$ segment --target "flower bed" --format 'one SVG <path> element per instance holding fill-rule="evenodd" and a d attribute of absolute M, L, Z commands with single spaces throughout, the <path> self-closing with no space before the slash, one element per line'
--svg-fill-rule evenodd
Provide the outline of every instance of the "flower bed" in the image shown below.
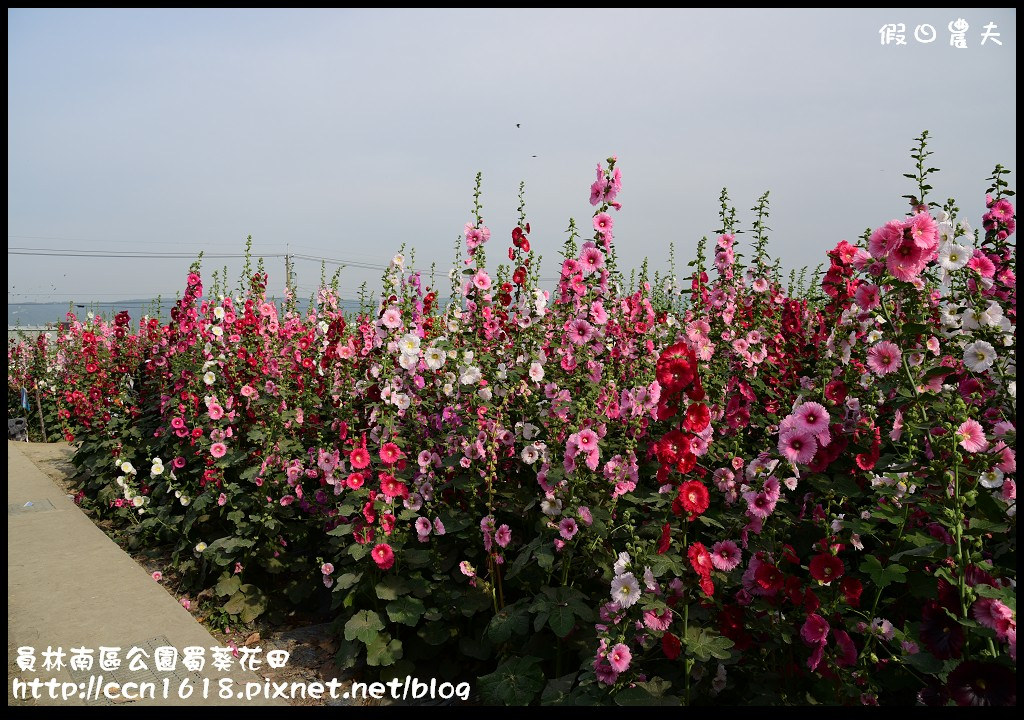
<path fill-rule="evenodd" d="M 929 201 L 926 133 L 918 140 L 911 212 L 830 251 L 825 275 L 784 285 L 767 252 L 767 194 L 756 204 L 749 264 L 737 252 L 738 224 L 725 192 L 710 265 L 703 240 L 684 289 L 662 276 L 641 276 L 630 289 L 616 266 L 613 235 L 622 175 L 614 157 L 599 165 L 591 190 L 592 232 L 570 225 L 557 288 L 542 291 L 525 206 L 505 252 L 510 261 L 489 272 L 484 253 L 495 243 L 476 203 L 464 233 L 466 255 L 443 293 L 397 255 L 385 275 L 380 302 L 348 316 L 339 309 L 337 286 L 325 285 L 307 311 L 267 301 L 267 274 L 248 266 L 235 293 L 221 277 L 206 295 L 198 261 L 168 321 L 74 317 L 52 344 L 9 345 L 9 396 L 39 386 L 88 476 L 80 499 L 130 526 L 138 543 L 169 545 L 185 591 L 214 588 L 225 616 L 246 621 L 298 607 L 331 606 L 341 647 L 336 660 L 399 675 L 428 663 L 439 676 L 472 680 L 486 701 L 498 703 L 828 704 L 1015 704 L 1015 213 L 1001 166 L 994 173 L 980 232 L 970 231 L 951 200 L 941 207 Z"/>

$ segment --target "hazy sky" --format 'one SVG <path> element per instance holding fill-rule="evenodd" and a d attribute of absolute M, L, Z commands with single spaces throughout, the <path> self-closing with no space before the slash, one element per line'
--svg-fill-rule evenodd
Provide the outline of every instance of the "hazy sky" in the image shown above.
<path fill-rule="evenodd" d="M 418 9 L 363 10 L 8 10 L 8 302 L 63 300 L 116 302 L 118 298 L 172 296 L 183 287 L 189 259 L 62 258 L 12 254 L 16 248 L 85 249 L 110 253 L 239 253 L 251 233 L 256 253 L 300 253 L 383 267 L 403 243 L 416 250 L 417 267 L 451 267 L 454 241 L 470 218 L 475 174 L 483 172 L 483 215 L 492 232 L 491 267 L 504 256 L 515 221 L 519 181 L 525 181 L 532 245 L 545 256 L 545 276 L 551 278 L 570 217 L 590 229 L 589 188 L 597 161 L 617 154 L 624 181 L 615 233 L 621 266 L 666 267 L 670 240 L 675 242 L 677 266 L 692 260 L 697 240 L 718 228 L 718 193 L 726 186 L 748 231 L 758 195 L 771 190 L 771 251 L 787 269 L 824 262 L 827 248 L 905 213 L 912 140 L 924 129 L 933 135 L 936 201 L 955 196 L 970 223 L 980 225 L 986 180 L 996 162 L 1016 168 L 1016 15 L 1013 9 L 906 9 L 860 10 L 442 10 Z M 346 267 L 341 294 L 353 298 L 361 281 L 378 290 L 381 271 Z M 307 297 L 321 276 L 318 262 L 296 262 L 299 286 Z M 880 31 L 886 23 L 904 23 L 906 45 L 882 45 Z M 949 23 L 965 19 L 967 48 L 951 46 Z M 283 259 L 268 259 L 272 291 L 283 286 Z M 937 32 L 930 44 L 914 39 L 915 27 L 928 24 Z M 203 275 L 228 263 L 235 278 L 239 260 L 206 260 Z M 989 22 L 999 39 L 980 42 Z"/>

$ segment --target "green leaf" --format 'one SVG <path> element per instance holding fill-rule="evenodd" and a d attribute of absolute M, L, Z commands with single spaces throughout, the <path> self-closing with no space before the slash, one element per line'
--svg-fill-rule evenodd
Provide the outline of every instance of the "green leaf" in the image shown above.
<path fill-rule="evenodd" d="M 508 641 L 513 634 L 522 635 L 527 633 L 529 626 L 529 617 L 524 606 L 518 603 L 505 607 L 492 617 L 485 631 L 485 635 L 492 643 L 500 644 Z"/>
<path fill-rule="evenodd" d="M 402 555 L 403 559 L 410 568 L 416 568 L 425 567 L 431 564 L 430 551 L 419 549 L 406 549 Z"/>
<path fill-rule="evenodd" d="M 920 672 L 927 674 L 936 674 L 942 671 L 944 663 L 929 653 L 922 650 L 915 654 L 903 656 L 903 659 L 906 663 Z"/>
<path fill-rule="evenodd" d="M 403 646 L 401 641 L 396 639 L 389 639 L 388 635 L 385 633 L 376 637 L 372 642 L 367 645 L 367 664 L 371 666 L 386 666 L 394 664 L 397 660 L 401 659 L 403 654 Z"/>
<path fill-rule="evenodd" d="M 353 573 L 349 572 L 343 574 L 336 579 L 334 591 L 349 589 L 361 580 L 363 573 Z"/>
<path fill-rule="evenodd" d="M 408 593 L 412 589 L 403 576 L 388 576 L 374 587 L 378 598 L 382 600 L 395 600 L 401 595 Z"/>
<path fill-rule="evenodd" d="M 685 644 L 689 652 L 700 661 L 705 662 L 713 657 L 723 660 L 729 659 L 730 655 L 729 649 L 734 645 L 733 641 L 706 628 L 690 627 L 684 639 Z"/>
<path fill-rule="evenodd" d="M 907 568 L 901 565 L 890 563 L 883 567 L 877 557 L 873 555 L 869 555 L 859 567 L 859 571 L 869 574 L 878 588 L 883 588 L 895 582 L 902 583 L 906 581 L 906 576 Z"/>
<path fill-rule="evenodd" d="M 462 637 L 459 642 L 459 650 L 463 655 L 480 660 L 490 660 L 493 651 L 493 648 L 490 643 L 485 640 L 477 640 L 470 637 Z"/>
<path fill-rule="evenodd" d="M 894 561 L 906 556 L 918 557 L 931 555 L 935 550 L 943 546 L 942 543 L 936 542 L 929 542 L 928 544 L 918 547 L 899 552 L 890 557 L 890 561 Z"/>
<path fill-rule="evenodd" d="M 540 658 L 529 656 L 521 658 L 513 658 L 503 663 L 492 673 L 478 678 L 478 688 L 485 701 L 508 706 L 527 706 L 545 685 L 545 679 L 540 666 Z"/>
<path fill-rule="evenodd" d="M 378 637 L 379 631 L 384 630 L 384 625 L 377 613 L 369 610 L 361 610 L 354 615 L 345 623 L 344 634 L 346 640 L 358 639 L 368 645 Z"/>
<path fill-rule="evenodd" d="M 241 586 L 240 590 L 244 591 L 245 600 L 243 608 L 240 614 L 240 618 L 243 623 L 250 623 L 265 611 L 268 605 L 268 598 L 257 586 L 249 584 Z"/>
<path fill-rule="evenodd" d="M 220 596 L 228 596 L 232 595 L 238 590 L 242 583 L 240 577 L 237 575 L 227 575 L 222 577 L 215 587 L 215 592 Z"/>
<path fill-rule="evenodd" d="M 440 645 L 448 641 L 453 635 L 454 629 L 450 629 L 446 623 L 442 622 L 429 622 L 420 627 L 417 633 L 422 640 L 429 645 L 435 646 Z"/>
<path fill-rule="evenodd" d="M 566 704 L 570 697 L 570 693 L 578 673 L 572 673 L 561 677 L 551 679 L 544 688 L 541 697 L 541 705 L 559 705 Z"/>
<path fill-rule="evenodd" d="M 417 598 L 410 596 L 403 596 L 389 603 L 386 608 L 388 616 L 391 621 L 411 626 L 415 626 L 420 618 L 425 612 L 425 607 L 423 601 Z"/>
<path fill-rule="evenodd" d="M 658 677 L 648 682 L 639 683 L 618 693 L 615 697 L 615 704 L 622 706 L 677 706 L 681 704 L 679 698 L 673 695 L 665 695 L 665 691 L 672 685 Z"/>
<path fill-rule="evenodd" d="M 520 573 L 526 566 L 534 550 L 540 543 L 539 539 L 535 539 L 523 548 L 510 567 L 505 577 L 508 581 Z"/>
<path fill-rule="evenodd" d="M 549 614 L 548 623 L 551 628 L 559 638 L 564 638 L 569 634 L 575 625 L 575 615 L 572 609 L 567 606 L 555 606 Z"/>

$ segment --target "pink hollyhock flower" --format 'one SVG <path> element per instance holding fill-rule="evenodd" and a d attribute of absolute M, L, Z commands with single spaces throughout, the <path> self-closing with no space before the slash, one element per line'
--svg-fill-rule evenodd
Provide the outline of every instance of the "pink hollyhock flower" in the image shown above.
<path fill-rule="evenodd" d="M 903 238 L 903 222 L 896 220 L 891 220 L 883 226 L 873 231 L 869 239 L 869 251 L 871 256 L 877 259 L 884 258 L 898 246 Z"/>
<path fill-rule="evenodd" d="M 728 572 L 738 566 L 741 560 L 741 552 L 737 544 L 731 540 L 716 542 L 712 549 L 711 558 L 713 566 L 720 571 Z"/>
<path fill-rule="evenodd" d="M 836 661 L 838 666 L 842 667 L 847 666 L 852 666 L 856 664 L 858 654 L 854 643 L 847 632 L 843 630 L 836 629 L 832 631 L 836 644 L 839 650 L 839 655 Z"/>
<path fill-rule="evenodd" d="M 210 451 L 212 456 L 216 458 L 221 458 L 226 454 L 227 450 L 226 445 L 221 442 L 216 442 L 211 446 Z"/>
<path fill-rule="evenodd" d="M 368 452 L 365 448 L 361 447 L 351 451 L 349 458 L 350 462 L 355 469 L 365 469 L 369 464 L 370 460 L 370 456 Z"/>
<path fill-rule="evenodd" d="M 220 506 L 224 506 L 227 502 L 227 498 L 226 494 L 222 493 L 220 493 L 217 503 Z"/>
<path fill-rule="evenodd" d="M 991 260 L 980 250 L 975 250 L 974 254 L 967 263 L 967 267 L 974 269 L 983 278 L 992 278 L 995 273 L 995 266 Z"/>
<path fill-rule="evenodd" d="M 603 235 L 607 235 L 612 231 L 614 222 L 612 217 L 606 213 L 603 212 L 596 215 L 593 220 L 593 225 L 596 231 L 597 231 Z"/>
<path fill-rule="evenodd" d="M 426 538 L 431 534 L 432 525 L 429 519 L 421 516 L 415 521 L 415 528 L 418 536 L 421 541 L 426 541 Z"/>
<path fill-rule="evenodd" d="M 585 320 L 581 318 L 568 322 L 567 331 L 569 341 L 576 345 L 581 345 L 589 342 L 593 335 L 593 327 Z"/>
<path fill-rule="evenodd" d="M 886 259 L 886 267 L 893 276 L 902 281 L 909 282 L 915 279 L 924 268 L 928 260 L 928 252 L 910 241 L 903 241 Z"/>
<path fill-rule="evenodd" d="M 660 632 L 667 631 L 671 624 L 673 615 L 671 609 L 665 609 L 660 614 L 653 610 L 645 611 L 643 623 L 649 629 Z"/>
<path fill-rule="evenodd" d="M 479 270 L 473 277 L 473 284 L 478 290 L 483 291 L 490 289 L 492 282 L 488 274 L 483 270 Z"/>
<path fill-rule="evenodd" d="M 972 605 L 971 614 L 979 623 L 988 628 L 995 630 L 1000 639 L 1005 639 L 1006 632 L 1010 629 L 1010 624 L 1013 620 L 1014 611 L 996 598 L 981 597 Z"/>
<path fill-rule="evenodd" d="M 909 220 L 909 233 L 911 238 L 915 245 L 925 250 L 935 249 L 939 242 L 939 235 L 938 226 L 935 220 L 927 213 L 919 213 Z"/>
<path fill-rule="evenodd" d="M 180 456 L 176 456 L 172 462 L 172 468 L 179 469 L 185 466 L 186 462 L 184 457 Z"/>
<path fill-rule="evenodd" d="M 434 519 L 434 530 L 435 534 L 442 536 L 446 534 L 446 529 L 439 517 Z"/>
<path fill-rule="evenodd" d="M 345 481 L 349 489 L 355 490 L 363 486 L 364 478 L 361 473 L 351 473 Z"/>
<path fill-rule="evenodd" d="M 795 427 L 798 431 L 817 436 L 824 432 L 828 431 L 831 419 L 827 410 L 821 404 L 814 402 L 806 402 L 799 406 L 793 415 L 795 419 Z"/>
<path fill-rule="evenodd" d="M 880 291 L 877 286 L 867 283 L 861 283 L 857 288 L 854 298 L 856 303 L 862 310 L 867 311 L 874 309 L 880 305 Z"/>
<path fill-rule="evenodd" d="M 808 464 L 817 452 L 817 445 L 813 436 L 809 434 L 800 432 L 795 429 L 780 435 L 777 449 L 792 463 Z"/>
<path fill-rule="evenodd" d="M 392 465 L 398 461 L 402 457 L 402 453 L 396 444 L 389 442 L 383 445 L 380 450 L 380 457 L 383 462 L 388 465 Z"/>
<path fill-rule="evenodd" d="M 584 506 L 580 506 L 577 511 L 579 517 L 581 521 L 585 525 L 589 527 L 593 522 L 593 518 L 591 512 L 588 507 Z"/>
<path fill-rule="evenodd" d="M 220 419 L 224 416 L 224 412 L 223 407 L 216 403 L 211 403 L 208 407 L 208 414 L 211 420 L 215 421 Z"/>
<path fill-rule="evenodd" d="M 584 274 L 589 275 L 596 271 L 600 270 L 604 266 L 605 262 L 604 254 L 597 247 L 591 246 L 584 248 L 581 254 L 579 262 Z"/>
<path fill-rule="evenodd" d="M 381 322 L 384 326 L 390 329 L 396 329 L 402 326 L 402 320 L 400 311 L 396 308 L 391 307 L 387 309 L 382 315 Z"/>
<path fill-rule="evenodd" d="M 897 371 L 900 367 L 902 354 L 898 346 L 889 341 L 881 341 L 873 346 L 867 353 L 867 363 L 870 369 L 877 375 L 882 376 Z"/>
<path fill-rule="evenodd" d="M 161 571 L 154 571 L 152 574 L 152 578 L 156 581 L 158 582 L 162 580 L 163 576 L 163 575 Z"/>
<path fill-rule="evenodd" d="M 890 439 L 896 443 L 902 435 L 903 425 L 903 416 L 901 411 L 897 410 L 894 417 L 893 427 L 890 433 Z"/>
<path fill-rule="evenodd" d="M 619 643 L 612 648 L 607 657 L 608 662 L 615 671 L 620 674 L 628 669 L 631 661 L 631 653 L 628 647 L 624 643 Z"/>
<path fill-rule="evenodd" d="M 982 426 L 976 420 L 970 419 L 961 424 L 958 428 L 956 433 L 960 446 L 969 452 L 984 452 L 988 447 L 988 442 L 985 436 Z"/>
<path fill-rule="evenodd" d="M 189 598 L 183 597 L 180 601 L 181 606 L 187 610 L 191 610 L 191 602 Z"/>
<path fill-rule="evenodd" d="M 590 316 L 595 324 L 600 325 L 606 324 L 608 320 L 608 315 L 601 301 L 594 301 L 590 307 Z"/>
<path fill-rule="evenodd" d="M 388 570 L 393 566 L 395 558 L 393 550 L 389 544 L 382 543 L 375 546 L 371 552 L 371 555 L 374 561 L 381 570 Z"/>
<path fill-rule="evenodd" d="M 510 528 L 507 524 L 503 524 L 495 530 L 494 539 L 501 549 L 507 547 L 511 541 L 512 537 Z"/>
<path fill-rule="evenodd" d="M 571 540 L 579 530 L 576 522 L 573 518 L 564 518 L 559 524 L 559 531 L 561 536 L 566 540 Z"/>

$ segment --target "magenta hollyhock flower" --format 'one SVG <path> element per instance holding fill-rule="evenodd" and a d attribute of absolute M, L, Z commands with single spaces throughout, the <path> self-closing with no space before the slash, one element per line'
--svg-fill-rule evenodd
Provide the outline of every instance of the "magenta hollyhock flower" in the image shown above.
<path fill-rule="evenodd" d="M 880 341 L 867 351 L 867 363 L 870 369 L 877 375 L 882 376 L 897 371 L 900 367 L 902 355 L 901 350 L 893 343 L 889 341 Z"/>
<path fill-rule="evenodd" d="M 510 527 L 506 524 L 502 524 L 495 532 L 494 538 L 496 543 L 502 548 L 507 547 L 511 541 L 512 537 Z"/>
<path fill-rule="evenodd" d="M 559 532 L 562 537 L 567 540 L 571 540 L 578 531 L 578 526 L 575 520 L 571 518 L 564 518 L 559 524 Z"/>
<path fill-rule="evenodd" d="M 928 260 L 928 252 L 910 241 L 903 241 L 886 259 L 886 267 L 893 276 L 902 281 L 909 282 L 916 278 L 924 268 Z"/>
<path fill-rule="evenodd" d="M 227 448 L 225 444 L 221 442 L 213 443 L 210 449 L 211 455 L 216 458 L 220 458 L 224 456 L 227 452 Z"/>
<path fill-rule="evenodd" d="M 393 550 L 389 544 L 382 543 L 375 546 L 371 552 L 371 556 L 380 569 L 387 570 L 393 566 L 395 557 Z"/>
<path fill-rule="evenodd" d="M 823 432 L 828 431 L 831 418 L 828 412 L 823 406 L 816 402 L 806 402 L 799 406 L 792 416 L 795 418 L 795 427 L 802 432 L 817 436 Z"/>
<path fill-rule="evenodd" d="M 839 653 L 836 661 L 838 666 L 842 667 L 847 666 L 852 666 L 856 664 L 858 655 L 855 644 L 846 631 L 838 629 L 832 631 Z"/>
<path fill-rule="evenodd" d="M 632 658 L 629 648 L 624 643 L 619 643 L 614 646 L 608 654 L 607 659 L 613 669 L 620 674 L 628 669 Z"/>
<path fill-rule="evenodd" d="M 712 548 L 711 557 L 713 566 L 718 570 L 726 572 L 730 571 L 737 567 L 741 561 L 742 554 L 736 542 L 730 540 L 726 540 L 715 543 Z"/>
<path fill-rule="evenodd" d="M 903 238 L 903 231 L 904 227 L 902 222 L 897 220 L 891 220 L 883 226 L 873 231 L 869 239 L 869 251 L 871 256 L 877 259 L 884 258 L 898 246 Z"/>
<path fill-rule="evenodd" d="M 982 426 L 976 420 L 970 419 L 961 424 L 958 428 L 956 433 L 960 446 L 972 453 L 985 451 L 988 447 L 988 441 L 985 436 Z"/>
<path fill-rule="evenodd" d="M 914 244 L 923 249 L 928 250 L 937 247 L 939 240 L 939 232 L 938 225 L 934 219 L 927 213 L 919 213 L 909 220 L 908 226 L 909 234 Z"/>
<path fill-rule="evenodd" d="M 779 451 L 792 463 L 808 464 L 817 452 L 817 445 L 815 439 L 812 435 L 794 429 L 780 435 L 778 446 Z"/>
<path fill-rule="evenodd" d="M 800 631 L 801 636 L 805 643 L 809 645 L 822 645 L 826 643 L 830 628 L 828 622 L 821 616 L 815 613 L 811 613 L 807 618 Z"/>

